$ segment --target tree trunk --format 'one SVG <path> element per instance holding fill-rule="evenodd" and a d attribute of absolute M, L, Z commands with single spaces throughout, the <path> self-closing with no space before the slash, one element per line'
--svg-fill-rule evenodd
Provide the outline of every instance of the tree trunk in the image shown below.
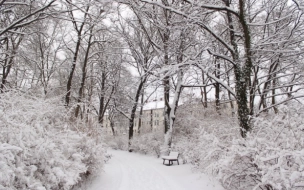
<path fill-rule="evenodd" d="M 81 104 L 84 89 L 86 77 L 87 72 L 87 68 L 89 53 L 92 43 L 91 42 L 93 36 L 92 32 L 93 30 L 93 26 L 90 31 L 90 37 L 89 35 L 88 45 L 86 51 L 85 57 L 82 69 L 82 76 L 81 85 L 79 90 L 77 102 L 77 106 L 75 112 L 75 117 L 78 117 L 79 112 L 80 108 L 80 102 Z"/>
<path fill-rule="evenodd" d="M 164 127 L 165 127 L 164 130 L 165 134 L 167 133 L 170 127 L 170 115 L 171 109 L 169 101 L 170 101 L 170 83 L 169 79 L 170 80 L 169 76 L 166 76 L 163 81 L 164 87 L 164 105 L 165 103 L 164 108 L 164 122 L 165 120 Z"/>
<path fill-rule="evenodd" d="M 65 99 L 65 105 L 68 106 L 69 106 L 71 93 L 72 83 L 72 81 L 75 69 L 76 69 L 76 63 L 78 56 L 79 49 L 81 44 L 81 36 L 78 32 L 78 37 L 76 46 L 73 59 L 72 65 L 68 79 L 67 86 L 67 91 Z"/>
<path fill-rule="evenodd" d="M 273 78 L 274 76 L 274 78 L 272 82 L 272 105 L 275 105 L 276 103 L 275 94 L 276 96 L 276 92 L 275 85 L 276 87 L 276 82 L 277 78 L 276 80 L 276 74 L 274 74 Z M 278 108 L 275 106 L 273 106 L 273 108 L 276 115 L 278 112 Z"/>
<path fill-rule="evenodd" d="M 204 108 L 207 108 L 208 107 L 207 96 L 207 89 L 206 85 L 204 85 L 203 90 L 202 92 L 201 90 L 202 97 L 202 101 Z M 202 72 L 202 83 L 205 84 L 206 84 L 205 75 L 203 71 Z"/>
<path fill-rule="evenodd" d="M 113 135 L 114 137 L 115 135 L 114 124 L 113 117 L 111 117 L 110 120 L 110 124 Z M 109 116 L 110 116 L 110 115 L 109 114 Z"/>
<path fill-rule="evenodd" d="M 103 128 L 102 122 L 103 124 L 104 107 L 105 87 L 105 79 L 106 81 L 105 73 L 102 73 L 101 88 L 101 94 L 99 98 L 99 108 L 98 117 L 98 121 L 102 126 Z"/>
<path fill-rule="evenodd" d="M 173 102 L 170 107 L 169 127 L 169 128 L 166 134 L 165 132 L 165 146 L 167 146 L 166 154 L 167 153 L 168 153 L 171 148 L 172 143 L 173 131 L 173 127 L 175 120 L 175 116 L 178 105 L 179 100 L 182 89 L 183 73 L 183 72 L 182 68 L 179 68 L 177 75 L 177 82 L 174 97 Z M 182 31 L 181 34 L 180 38 L 181 40 L 180 45 L 178 50 L 177 61 L 178 65 L 179 64 L 183 62 L 184 44 L 185 46 L 184 42 L 186 35 L 185 31 Z"/>
<path fill-rule="evenodd" d="M 220 84 L 217 82 L 216 81 L 214 85 L 215 87 L 215 102 L 216 112 L 220 115 L 221 115 L 220 110 Z M 219 79 L 220 79 L 220 63 L 216 61 L 218 60 L 215 57 L 215 68 L 216 66 L 217 70 L 215 70 L 215 77 Z"/>
<path fill-rule="evenodd" d="M 76 31 L 77 31 L 77 41 L 73 58 L 70 73 L 68 78 L 67 87 L 67 91 L 65 99 L 65 106 L 69 106 L 72 86 L 72 81 L 75 69 L 76 69 L 76 64 L 81 43 L 82 35 L 82 31 L 84 27 L 85 21 L 88 14 L 88 12 L 90 8 L 89 4 L 86 8 L 83 20 L 83 21 L 78 29 L 78 27 L 73 15 L 72 10 L 69 12 L 71 15 L 72 22 Z M 67 1 L 70 5 L 72 3 L 68 1 Z"/>
<path fill-rule="evenodd" d="M 135 115 L 138 103 L 139 98 L 142 90 L 146 81 L 147 77 L 146 76 L 142 79 L 141 80 L 137 89 L 137 91 L 135 95 L 134 103 L 131 111 L 131 116 L 129 120 L 129 137 L 128 148 L 129 152 L 132 152 L 131 147 L 131 142 L 133 137 L 134 131 L 134 123 Z"/>
<path fill-rule="evenodd" d="M 0 93 L 3 93 L 6 86 L 7 78 L 11 70 L 12 66 L 14 63 L 14 59 L 18 48 L 20 44 L 23 39 L 24 38 L 19 37 L 17 42 L 16 44 L 12 38 L 11 40 L 12 46 L 12 50 L 11 54 L 6 54 L 5 57 L 4 64 L 2 70 L 2 78 L 0 88 Z M 6 47 L 6 51 L 9 51 L 9 40 L 7 37 L 5 40 Z"/>
<path fill-rule="evenodd" d="M 248 103 L 247 98 L 247 86 L 249 79 L 252 65 L 250 55 L 250 50 L 251 49 L 246 49 L 246 62 L 243 70 L 242 67 L 241 69 L 238 50 L 238 46 L 236 41 L 232 17 L 231 13 L 227 10 L 227 18 L 229 26 L 230 32 L 230 37 L 231 43 L 234 49 L 234 52 L 231 52 L 235 63 L 234 68 L 234 72 L 236 84 L 235 88 L 236 94 L 236 100 L 238 107 L 238 119 L 240 126 L 240 132 L 242 137 L 245 138 L 247 133 L 251 128 L 249 121 L 249 111 L 247 103 Z M 242 25 L 244 31 L 245 41 L 245 47 L 250 48 L 250 36 L 249 29 L 247 25 L 245 20 L 244 9 L 244 5 L 242 0 L 239 0 L 239 4 L 240 14 L 239 18 Z M 230 2 L 227 0 L 225 2 L 227 7 L 230 7 Z"/>
<path fill-rule="evenodd" d="M 167 146 L 167 148 L 166 153 L 171 147 L 172 143 L 173 127 L 175 119 L 175 116 L 178 105 L 179 100 L 182 89 L 182 83 L 183 75 L 183 71 L 180 69 L 178 72 L 178 76 L 176 90 L 175 94 L 171 108 L 172 108 L 170 112 L 169 125 L 170 123 L 169 129 L 165 135 L 165 146 Z"/>
<path fill-rule="evenodd" d="M 165 135 L 168 131 L 170 126 L 170 110 L 171 112 L 170 103 L 170 78 L 169 76 L 165 76 L 163 80 L 164 90 L 164 122 L 165 120 L 164 128 Z M 169 65 L 169 43 L 168 45 L 170 38 L 170 31 L 169 29 L 165 29 L 165 31 L 163 35 L 164 53 L 164 64 L 165 66 Z M 164 10 L 165 15 L 167 20 L 167 25 L 169 25 L 168 18 L 169 20 L 169 12 L 166 10 Z M 167 0 L 163 2 L 166 4 L 168 4 Z"/>
<path fill-rule="evenodd" d="M 139 116 L 138 127 L 138 134 L 140 134 L 140 132 L 142 124 L 142 118 L 143 110 L 144 96 L 144 90 L 143 88 L 141 95 L 141 104 Z"/>

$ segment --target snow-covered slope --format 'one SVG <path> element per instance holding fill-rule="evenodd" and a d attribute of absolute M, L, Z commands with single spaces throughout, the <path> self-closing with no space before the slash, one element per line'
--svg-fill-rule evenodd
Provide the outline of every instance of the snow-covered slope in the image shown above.
<path fill-rule="evenodd" d="M 104 172 L 101 173 L 100 177 L 95 180 L 89 190 L 224 190 L 219 183 L 210 177 L 205 175 L 193 173 L 190 165 L 177 165 L 175 161 L 173 166 L 166 166 L 162 164 L 162 159 L 144 155 L 122 151 L 110 150 L 109 153 L 113 156 L 106 166 Z"/>

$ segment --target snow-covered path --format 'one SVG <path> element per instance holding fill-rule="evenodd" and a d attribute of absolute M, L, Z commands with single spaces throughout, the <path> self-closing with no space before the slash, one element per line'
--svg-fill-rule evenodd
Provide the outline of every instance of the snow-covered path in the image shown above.
<path fill-rule="evenodd" d="M 219 183 L 210 177 L 193 173 L 190 165 L 177 165 L 175 161 L 173 166 L 166 166 L 162 164 L 162 159 L 158 159 L 154 157 L 123 151 L 110 150 L 109 152 L 112 156 L 100 177 L 95 180 L 89 190 L 223 190 Z"/>

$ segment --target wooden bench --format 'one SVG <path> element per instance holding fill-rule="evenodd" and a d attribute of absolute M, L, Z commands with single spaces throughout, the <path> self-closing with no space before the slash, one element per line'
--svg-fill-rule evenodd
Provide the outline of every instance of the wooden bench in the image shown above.
<path fill-rule="evenodd" d="M 170 152 L 169 156 L 162 156 L 163 162 L 164 165 L 165 163 L 165 161 L 168 160 L 169 162 L 169 166 L 173 164 L 173 161 L 177 161 L 177 162 L 179 166 L 178 156 L 179 158 L 179 153 L 177 152 Z"/>

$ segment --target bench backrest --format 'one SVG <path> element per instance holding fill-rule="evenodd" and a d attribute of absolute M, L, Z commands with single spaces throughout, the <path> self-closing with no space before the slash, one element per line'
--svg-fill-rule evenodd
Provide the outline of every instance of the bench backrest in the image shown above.
<path fill-rule="evenodd" d="M 179 154 L 178 152 L 170 152 L 169 156 L 175 157 L 178 158 Z"/>

